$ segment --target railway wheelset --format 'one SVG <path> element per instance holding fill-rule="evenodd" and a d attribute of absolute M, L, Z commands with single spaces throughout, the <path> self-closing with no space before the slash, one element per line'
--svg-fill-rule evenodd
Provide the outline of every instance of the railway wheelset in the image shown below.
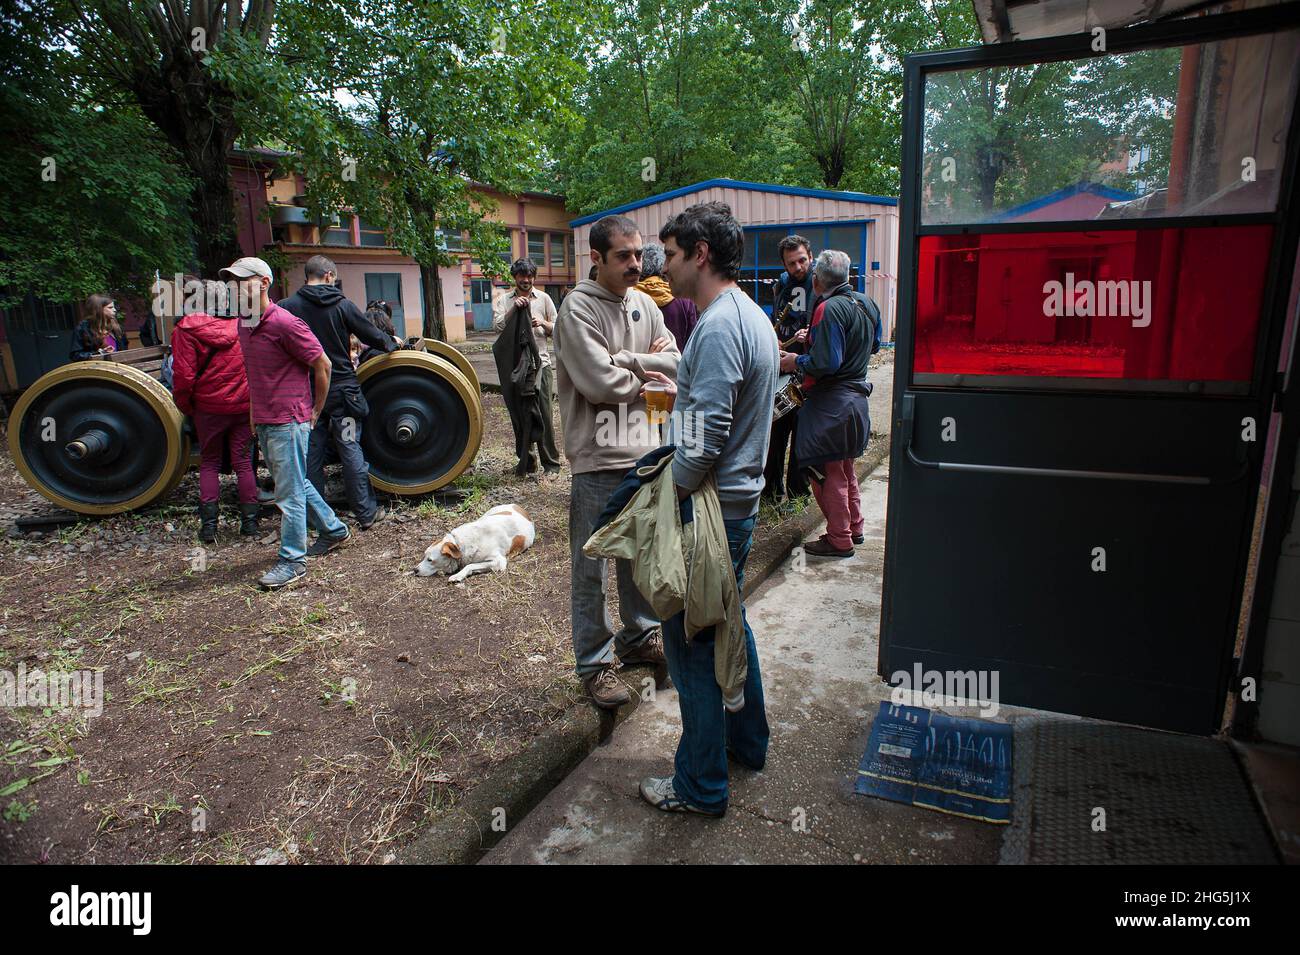
<path fill-rule="evenodd" d="M 197 459 L 184 418 L 160 378 L 165 351 L 160 347 L 129 349 L 103 359 L 74 362 L 45 373 L 22 394 L 9 418 L 9 451 L 21 476 L 40 494 L 61 507 L 85 515 L 111 515 L 146 507 L 170 495 Z M 483 418 L 478 377 L 467 359 L 447 342 L 415 338 L 409 347 L 364 362 L 356 372 L 370 409 L 361 440 L 375 489 L 397 495 L 417 495 L 435 491 L 454 481 L 471 464 L 481 445 Z"/>

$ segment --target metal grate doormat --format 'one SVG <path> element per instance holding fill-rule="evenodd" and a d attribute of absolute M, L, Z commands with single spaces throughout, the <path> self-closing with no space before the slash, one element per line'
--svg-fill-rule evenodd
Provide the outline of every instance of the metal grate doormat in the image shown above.
<path fill-rule="evenodd" d="M 1238 764 L 1225 742 L 1108 723 L 1042 718 L 1018 721 L 1014 822 L 1003 837 L 1002 863 L 1083 864 L 1270 864 L 1278 861 L 1268 830 Z"/>
<path fill-rule="evenodd" d="M 859 768 L 855 788 L 858 793 L 983 821 L 1004 824 L 1010 822 L 1013 738 L 1011 725 L 970 718 L 955 718 L 920 707 L 902 706 L 882 700 Z"/>

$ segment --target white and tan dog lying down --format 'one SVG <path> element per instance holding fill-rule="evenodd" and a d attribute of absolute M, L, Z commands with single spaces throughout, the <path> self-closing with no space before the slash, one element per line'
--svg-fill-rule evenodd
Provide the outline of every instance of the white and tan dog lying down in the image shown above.
<path fill-rule="evenodd" d="M 427 549 L 423 560 L 415 571 L 422 576 L 446 574 L 451 582 L 460 582 L 472 574 L 488 571 L 505 571 L 508 560 L 532 546 L 535 538 L 535 526 L 523 510 L 513 503 L 492 508 L 483 517 L 454 529 Z"/>

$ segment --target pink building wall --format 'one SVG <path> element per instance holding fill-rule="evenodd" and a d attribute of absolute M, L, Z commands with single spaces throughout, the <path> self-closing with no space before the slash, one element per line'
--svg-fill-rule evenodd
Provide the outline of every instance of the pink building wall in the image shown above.
<path fill-rule="evenodd" d="M 401 292 L 405 327 L 397 329 L 404 337 L 412 337 L 421 333 L 423 321 L 423 305 L 420 290 L 420 268 L 411 260 L 397 261 L 377 259 L 372 255 L 364 257 L 351 257 L 346 246 L 321 250 L 336 264 L 346 297 L 364 311 L 367 303 L 365 277 L 367 273 L 395 273 L 401 275 Z M 448 342 L 463 341 L 466 335 L 464 294 L 459 269 L 443 268 L 438 270 L 443 292 L 444 315 Z M 285 285 L 290 295 L 305 283 L 303 268 L 304 255 L 285 278 Z"/>
<path fill-rule="evenodd" d="M 293 265 L 278 284 L 290 295 L 306 282 L 302 266 L 308 257 L 319 252 L 330 257 L 338 267 L 346 296 L 364 310 L 366 303 L 365 273 L 395 273 L 401 275 L 401 296 L 404 315 L 402 332 L 408 337 L 420 334 L 423 324 L 423 306 L 418 265 L 413 260 L 394 251 L 377 255 L 371 248 L 361 251 L 359 246 L 285 247 L 293 259 Z M 274 240 L 267 212 L 268 198 L 262 168 L 247 159 L 231 162 L 230 171 L 236 196 L 235 203 L 239 247 L 243 255 L 260 255 Z M 438 269 L 443 290 L 444 312 L 448 341 L 460 341 L 465 339 L 465 299 L 459 268 Z M 353 241 L 359 244 L 358 223 L 353 219 Z M 298 192 L 305 191 L 305 185 L 299 175 L 297 179 Z"/>

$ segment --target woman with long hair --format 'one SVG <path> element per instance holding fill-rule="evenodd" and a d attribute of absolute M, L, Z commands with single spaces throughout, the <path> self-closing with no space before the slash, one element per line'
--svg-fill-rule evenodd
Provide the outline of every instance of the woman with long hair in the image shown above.
<path fill-rule="evenodd" d="M 373 300 L 367 304 L 366 318 L 379 330 L 400 344 L 401 340 L 396 334 L 395 326 L 391 317 L 391 308 L 383 300 Z M 381 350 L 367 346 L 362 348 L 358 357 L 358 365 L 362 364 L 371 358 L 380 356 L 385 353 Z"/>
<path fill-rule="evenodd" d="M 127 348 L 127 339 L 117 319 L 117 309 L 112 297 L 106 294 L 98 293 L 89 296 L 82 305 L 81 311 L 82 319 L 73 333 L 70 360 L 77 361 L 94 359 Z"/>

